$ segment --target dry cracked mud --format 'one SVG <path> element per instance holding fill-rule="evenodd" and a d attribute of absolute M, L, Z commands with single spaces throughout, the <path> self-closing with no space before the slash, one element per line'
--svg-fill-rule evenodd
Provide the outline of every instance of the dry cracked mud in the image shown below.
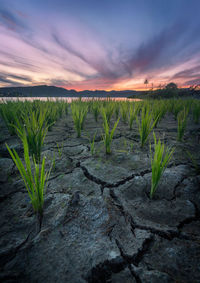
<path fill-rule="evenodd" d="M 48 169 L 55 157 L 55 162 L 47 186 L 45 197 L 44 213 L 41 228 L 38 228 L 37 218 L 34 214 L 24 184 L 5 147 L 5 142 L 17 151 L 23 157 L 23 149 L 17 137 L 10 136 L 4 124 L 0 120 L 0 187 L 1 233 L 0 242 L 1 282 L 117 282 L 121 283 L 136 282 L 200 282 L 200 177 L 186 153 L 187 149 L 195 157 L 196 161 L 200 162 L 200 127 L 189 120 L 183 143 L 176 141 L 177 122 L 169 115 L 161 121 L 155 131 L 166 144 L 176 148 L 173 158 L 165 172 L 162 178 L 153 200 L 148 197 L 151 183 L 151 172 L 149 150 L 149 141 L 142 150 L 140 147 L 138 131 L 136 126 L 130 131 L 127 125 L 120 121 L 114 136 L 111 155 L 106 157 L 102 140 L 102 124 L 101 117 L 96 124 L 92 115 L 88 113 L 81 139 L 77 138 L 70 115 L 62 118 L 46 136 L 42 155 L 46 157 Z M 91 154 L 89 140 L 96 132 L 95 155 Z M 149 140 L 153 144 L 152 135 Z"/>

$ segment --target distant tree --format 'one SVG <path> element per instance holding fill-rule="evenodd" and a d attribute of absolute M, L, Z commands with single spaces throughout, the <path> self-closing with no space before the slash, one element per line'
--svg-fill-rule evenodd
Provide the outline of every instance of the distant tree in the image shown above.
<path fill-rule="evenodd" d="M 163 89 L 165 87 L 161 84 L 159 84 L 158 87 L 158 89 Z"/>
<path fill-rule="evenodd" d="M 200 91 L 200 84 L 196 85 L 194 85 L 190 86 L 190 89 L 196 91 Z"/>
<path fill-rule="evenodd" d="M 148 83 L 148 79 L 145 79 L 144 84 L 147 86 L 149 82 Z"/>
<path fill-rule="evenodd" d="M 169 82 L 166 86 L 166 89 L 177 89 L 177 84 L 176 84 L 172 82 L 170 84 Z"/>
<path fill-rule="evenodd" d="M 196 96 L 197 94 L 199 98 L 200 96 L 200 84 L 197 85 L 194 85 L 189 87 L 189 90 L 191 94 Z"/>

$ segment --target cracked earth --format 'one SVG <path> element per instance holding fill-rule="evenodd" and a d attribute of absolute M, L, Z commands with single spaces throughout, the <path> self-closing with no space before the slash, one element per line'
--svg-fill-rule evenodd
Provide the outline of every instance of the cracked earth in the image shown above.
<path fill-rule="evenodd" d="M 15 137 L 11 137 L 2 122 L 0 122 L 0 196 L 1 226 L 0 253 L 1 270 L 0 278 L 1 282 L 122 282 L 200 282 L 200 177 L 186 153 L 187 149 L 200 163 L 200 128 L 189 119 L 184 141 L 180 143 L 176 141 L 177 122 L 169 115 L 163 119 L 155 130 L 156 134 L 169 146 L 175 146 L 175 153 L 162 178 L 153 200 L 149 199 L 149 194 L 151 183 L 151 172 L 149 150 L 149 142 L 153 144 L 152 135 L 143 149 L 140 148 L 138 131 L 136 126 L 130 131 L 127 125 L 120 121 L 114 136 L 111 155 L 106 156 L 102 139 L 102 122 L 101 117 L 96 124 L 92 115 L 88 113 L 81 139 L 77 138 L 70 115 L 63 118 L 56 123 L 51 131 L 46 136 L 42 154 L 47 157 L 47 167 L 49 169 L 55 157 L 55 162 L 47 186 L 45 197 L 44 213 L 41 226 L 38 227 L 37 218 L 34 214 L 25 188 L 17 169 L 14 165 L 5 147 L 5 141 L 23 157 L 23 150 L 19 140 Z M 89 140 L 96 132 L 95 155 L 91 154 Z"/>

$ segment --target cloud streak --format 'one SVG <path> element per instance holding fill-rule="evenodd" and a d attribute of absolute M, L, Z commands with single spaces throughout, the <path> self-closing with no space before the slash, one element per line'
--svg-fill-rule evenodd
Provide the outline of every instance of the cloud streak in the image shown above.
<path fill-rule="evenodd" d="M 127 0 L 127 5 L 110 0 L 113 7 L 114 14 L 105 12 L 108 7 L 106 0 L 102 4 L 101 9 L 98 5 L 87 0 L 84 7 L 82 3 L 75 5 L 68 0 L 63 5 L 63 1 L 51 2 L 47 5 L 48 0 L 40 1 L 36 0 L 32 2 L 21 0 L 20 12 L 15 1 L 7 0 L 2 0 L 0 4 L 0 71 L 1 75 L 0 86 L 17 85 L 34 85 L 43 83 L 78 89 L 111 89 L 142 88 L 145 77 L 155 84 L 166 83 L 172 80 L 182 86 L 198 82 L 200 78 L 200 38 L 199 32 L 200 20 L 197 16 L 188 20 L 188 11 L 200 9 L 199 1 L 190 1 L 190 6 L 185 0 L 177 1 L 177 8 L 168 16 L 168 11 L 173 8 L 170 0 L 165 6 L 169 9 L 160 18 L 161 7 L 157 1 L 153 4 L 154 14 L 148 13 L 149 5 L 144 7 L 139 0 L 135 2 Z M 130 12 L 130 9 L 134 9 L 134 18 Z M 139 11 L 138 17 L 135 8 Z"/>
<path fill-rule="evenodd" d="M 3 25 L 10 30 L 14 31 L 21 30 L 25 28 L 25 26 L 21 20 L 15 15 L 12 12 L 2 8 L 0 8 L 0 24 Z"/>

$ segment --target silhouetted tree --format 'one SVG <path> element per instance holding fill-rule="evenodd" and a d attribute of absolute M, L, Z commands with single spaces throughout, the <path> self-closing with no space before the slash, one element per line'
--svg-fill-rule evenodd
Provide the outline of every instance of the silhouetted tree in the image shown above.
<path fill-rule="evenodd" d="M 177 89 L 177 85 L 175 83 L 171 82 L 172 83 L 168 83 L 166 86 L 166 89 Z"/>
<path fill-rule="evenodd" d="M 148 83 L 148 79 L 145 79 L 144 84 L 147 86 L 149 82 Z"/>
<path fill-rule="evenodd" d="M 189 87 L 189 90 L 192 95 L 196 95 L 196 96 L 200 97 L 200 84 L 196 85 L 194 85 Z"/>

